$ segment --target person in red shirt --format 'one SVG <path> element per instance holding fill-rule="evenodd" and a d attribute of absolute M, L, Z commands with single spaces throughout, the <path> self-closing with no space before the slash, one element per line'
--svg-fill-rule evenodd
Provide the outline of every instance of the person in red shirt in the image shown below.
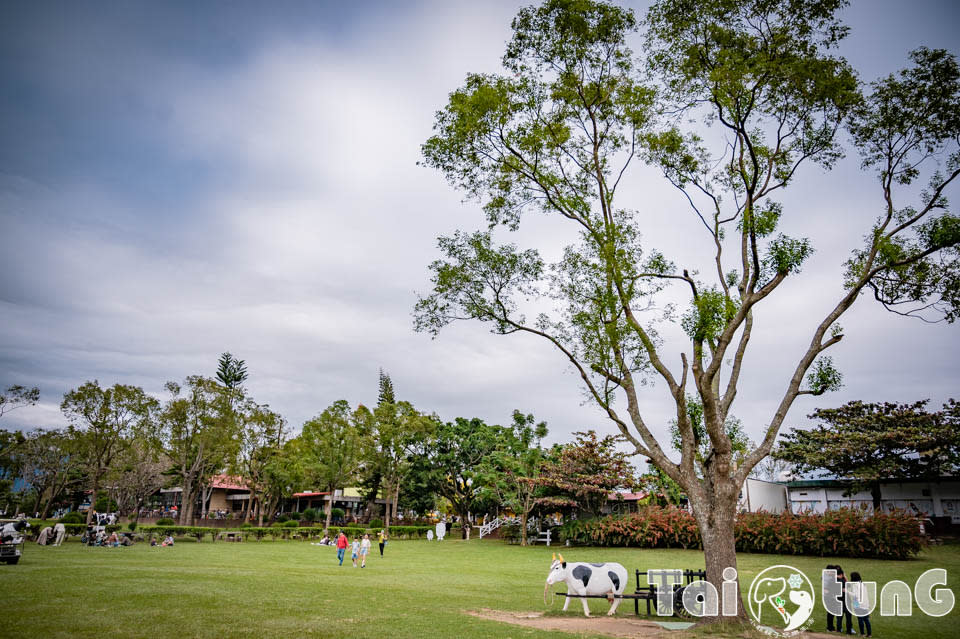
<path fill-rule="evenodd" d="M 338 536 L 336 541 L 337 553 L 337 557 L 341 566 L 343 562 L 345 554 L 345 551 L 348 545 L 348 540 L 345 534 L 341 531 Z"/>

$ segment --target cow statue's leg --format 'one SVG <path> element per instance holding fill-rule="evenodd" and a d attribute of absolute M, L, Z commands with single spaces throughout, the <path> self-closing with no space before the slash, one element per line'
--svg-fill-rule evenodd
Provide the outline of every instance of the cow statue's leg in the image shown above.
<path fill-rule="evenodd" d="M 588 600 L 586 597 L 582 597 L 581 600 L 583 604 L 584 612 L 586 617 L 591 617 L 588 604 Z M 579 590 L 578 594 L 585 595 L 586 593 L 586 588 L 578 589 Z"/>
<path fill-rule="evenodd" d="M 611 603 L 611 607 L 607 614 L 609 616 L 614 615 L 617 609 L 621 602 L 621 598 L 613 597 Z M 612 598 L 615 593 L 616 592 L 611 591 L 610 595 Z"/>
<path fill-rule="evenodd" d="M 568 586 L 567 596 L 565 597 L 565 601 L 562 609 L 563 611 L 567 611 L 571 598 L 569 595 L 573 590 L 572 588 Z"/>

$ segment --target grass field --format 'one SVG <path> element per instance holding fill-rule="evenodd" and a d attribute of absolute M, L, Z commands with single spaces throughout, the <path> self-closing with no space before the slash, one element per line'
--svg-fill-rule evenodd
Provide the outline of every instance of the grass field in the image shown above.
<path fill-rule="evenodd" d="M 416 639 L 439 637 L 502 638 L 507 637 L 568 638 L 570 634 L 526 629 L 464 615 L 462 611 L 484 607 L 512 611 L 543 611 L 542 591 L 553 548 L 508 546 L 498 541 L 464 541 L 447 539 L 443 542 L 391 541 L 382 560 L 375 549 L 365 569 L 352 568 L 348 556 L 342 568 L 335 563 L 335 549 L 293 541 L 263 541 L 237 544 L 181 541 L 174 548 L 152 548 L 146 545 L 115 549 L 82 547 L 75 539 L 58 548 L 28 545 L 19 566 L 0 565 L 0 637 L 322 637 Z M 945 546 L 926 549 L 918 560 L 898 562 L 835 559 L 848 571 L 859 570 L 866 579 L 881 582 L 899 578 L 912 585 L 921 572 L 933 567 L 946 568 L 955 594 L 960 576 L 960 546 Z M 700 551 L 585 548 L 561 549 L 568 561 L 619 561 L 632 573 L 635 568 L 702 568 Z M 873 613 L 874 636 L 881 638 L 951 639 L 960 635 L 960 609 L 941 619 L 925 617 L 915 608 L 912 618 L 883 618 Z M 805 571 L 818 587 L 818 571 L 829 559 L 741 554 L 738 562 L 744 588 L 755 573 L 772 564 L 786 563 Z M 607 611 L 607 602 L 593 600 L 590 609 L 597 613 Z M 823 610 L 817 608 L 815 630 L 825 628 Z M 625 602 L 617 614 L 633 615 L 631 602 Z M 549 614 L 560 615 L 562 599 L 558 597 Z M 567 615 L 582 615 L 582 607 L 572 605 Z"/>

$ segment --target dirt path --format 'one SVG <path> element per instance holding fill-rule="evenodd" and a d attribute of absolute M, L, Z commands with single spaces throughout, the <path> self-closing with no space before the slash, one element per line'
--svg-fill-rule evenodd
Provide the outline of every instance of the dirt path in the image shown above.
<path fill-rule="evenodd" d="M 619 638 L 642 639 L 678 639 L 691 636 L 687 633 L 667 630 L 652 621 L 629 617 L 609 617 L 602 615 L 588 618 L 580 616 L 546 616 L 541 612 L 521 612 L 501 611 L 485 608 L 470 610 L 463 612 L 475 617 L 542 630 L 568 632 L 574 634 L 598 634 Z M 807 632 L 800 635 L 803 639 L 833 639 L 835 635 L 816 632 Z M 763 636 L 757 631 L 748 631 L 745 637 Z"/>

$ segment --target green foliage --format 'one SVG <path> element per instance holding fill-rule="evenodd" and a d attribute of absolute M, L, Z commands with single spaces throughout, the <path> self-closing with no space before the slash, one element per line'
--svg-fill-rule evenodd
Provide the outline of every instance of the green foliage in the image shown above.
<path fill-rule="evenodd" d="M 326 409 L 318 416 L 306 422 L 298 439 L 300 443 L 303 456 L 302 461 L 305 473 L 315 484 L 330 492 L 350 484 L 354 479 L 361 463 L 363 452 L 363 424 L 370 412 L 362 406 L 352 412 L 346 400 L 338 400 Z"/>
<path fill-rule="evenodd" d="M 374 529 L 383 528 L 383 520 L 378 518 L 375 519 L 371 519 L 368 525 L 369 528 Z"/>
<path fill-rule="evenodd" d="M 116 501 L 107 496 L 105 492 L 101 491 L 98 495 L 93 507 L 95 511 L 103 513 L 108 512 L 114 512 L 118 510 L 118 505 Z"/>
<path fill-rule="evenodd" d="M 341 520 L 345 514 L 344 510 L 338 507 L 334 507 L 331 511 L 331 515 L 333 519 L 337 520 Z"/>
<path fill-rule="evenodd" d="M 159 518 L 155 524 L 155 526 L 174 526 L 175 522 L 172 518 L 168 518 L 164 517 L 165 518 Z"/>
<path fill-rule="evenodd" d="M 316 509 L 312 508 L 306 508 L 301 515 L 301 519 L 306 522 L 312 522 L 316 521 L 318 513 Z"/>
<path fill-rule="evenodd" d="M 138 522 L 134 520 L 128 523 L 127 527 L 129 531 L 133 532 L 137 530 Z"/>
<path fill-rule="evenodd" d="M 291 519 L 283 523 L 283 527 L 288 528 L 298 528 L 299 526 L 299 522 Z"/>
<path fill-rule="evenodd" d="M 292 520 L 297 521 L 301 520 L 302 516 L 302 514 L 298 512 L 294 511 L 289 513 L 288 514 L 289 519 Z"/>
<path fill-rule="evenodd" d="M 231 353 L 225 352 L 221 354 L 218 364 L 218 369 L 216 375 L 218 381 L 226 388 L 232 390 L 238 390 L 248 377 L 245 361 L 234 358 Z"/>
<path fill-rule="evenodd" d="M 700 342 L 708 340 L 715 340 L 726 327 L 738 310 L 738 305 L 735 300 L 717 289 L 711 288 L 700 292 L 694 300 L 691 309 L 682 317 L 681 324 L 685 332 L 694 340 Z"/>
<path fill-rule="evenodd" d="M 832 409 L 818 409 L 809 417 L 821 423 L 813 429 L 794 429 L 784 435 L 775 453 L 776 457 L 794 464 L 798 473 L 816 470 L 825 470 L 839 477 L 853 479 L 858 487 L 873 489 L 875 502 L 879 502 L 878 482 L 883 479 L 931 479 L 956 472 L 960 464 L 960 405 L 951 399 L 939 412 L 927 412 L 925 400 L 910 404 L 849 402 L 841 407 Z"/>
<path fill-rule="evenodd" d="M 12 385 L 0 394 L 0 416 L 8 412 L 17 408 L 34 405 L 39 401 L 40 394 L 38 387 L 28 388 L 21 385 Z"/>
<path fill-rule="evenodd" d="M 843 375 L 834 365 L 832 357 L 828 356 L 822 356 L 816 360 L 812 369 L 806 377 L 806 381 L 809 388 L 808 392 L 813 395 L 818 396 L 827 392 L 839 390 L 842 386 Z"/>
<path fill-rule="evenodd" d="M 60 518 L 59 522 L 66 524 L 81 524 L 85 523 L 85 516 L 77 511 L 70 511 Z"/>

